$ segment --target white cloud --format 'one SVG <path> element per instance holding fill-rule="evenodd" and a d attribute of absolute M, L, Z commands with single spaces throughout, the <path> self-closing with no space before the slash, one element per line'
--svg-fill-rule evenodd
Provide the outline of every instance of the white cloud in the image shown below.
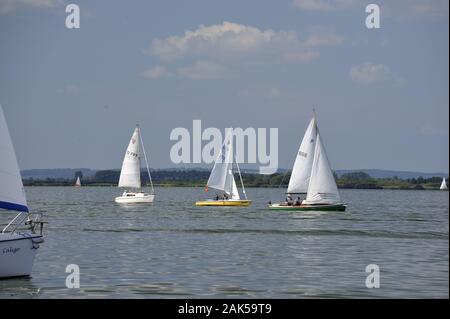
<path fill-rule="evenodd" d="M 435 19 L 448 18 L 449 12 L 449 0 L 397 0 L 393 1 L 381 0 L 381 1 L 374 2 L 381 7 L 382 16 L 385 18 L 409 18 L 415 19 L 428 18 Z M 293 6 L 303 11 L 308 11 L 327 12 L 339 10 L 354 9 L 360 9 L 363 14 L 365 8 L 371 1 L 359 0 L 293 0 Z"/>
<path fill-rule="evenodd" d="M 0 0 L 0 14 L 7 14 L 15 12 L 18 10 L 27 8 L 32 9 L 50 9 L 55 8 L 65 3 L 61 0 Z"/>
<path fill-rule="evenodd" d="M 73 94 L 79 93 L 81 89 L 80 87 L 74 84 L 69 84 L 65 86 L 63 91 L 66 93 Z"/>
<path fill-rule="evenodd" d="M 178 69 L 178 75 L 191 79 L 198 80 L 215 79 L 219 79 L 228 77 L 232 75 L 232 72 L 222 65 L 214 62 L 208 61 L 196 61 L 192 66 L 186 67 L 182 67 Z"/>
<path fill-rule="evenodd" d="M 352 67 L 350 71 L 350 76 L 353 81 L 364 84 L 370 84 L 386 80 L 392 79 L 392 74 L 389 68 L 382 64 L 363 63 L 359 65 Z"/>
<path fill-rule="evenodd" d="M 154 39 L 149 48 L 144 51 L 149 54 L 156 56 L 165 62 L 184 57 L 200 57 L 222 62 L 227 61 L 245 61 L 253 63 L 257 61 L 272 62 L 306 62 L 318 57 L 317 48 L 326 45 L 340 45 L 345 39 L 330 30 L 321 29 L 301 38 L 293 31 L 275 31 L 271 29 L 263 30 L 256 27 L 227 22 L 221 24 L 202 26 L 193 31 L 187 30 L 180 36 L 171 36 L 164 39 Z"/>
<path fill-rule="evenodd" d="M 443 128 L 436 125 L 434 125 L 428 122 L 423 124 L 419 127 L 419 133 L 424 136 L 434 136 L 448 134 L 448 130 L 446 130 Z"/>
<path fill-rule="evenodd" d="M 342 44 L 344 41 L 344 37 L 337 34 L 333 31 L 328 29 L 316 28 L 315 27 L 315 31 L 312 34 L 308 36 L 304 42 L 304 45 L 308 47 L 330 46 L 334 46 Z"/>
<path fill-rule="evenodd" d="M 358 3 L 364 3 L 360 0 L 294 0 L 293 2 L 294 6 L 302 10 L 309 11 L 330 11 L 351 6 Z"/>
<path fill-rule="evenodd" d="M 270 87 L 268 88 L 249 88 L 241 90 L 238 93 L 239 96 L 245 98 L 276 98 L 281 97 L 282 93 L 280 89 L 277 87 Z"/>
<path fill-rule="evenodd" d="M 279 97 L 281 92 L 280 93 L 280 89 L 275 87 L 273 87 L 269 89 L 268 93 L 268 97 L 275 98 L 275 97 Z"/>
<path fill-rule="evenodd" d="M 426 1 L 420 0 L 410 1 L 410 6 L 408 12 L 411 18 L 418 17 L 437 18 L 448 17 L 449 13 L 449 0 L 432 0 Z"/>
<path fill-rule="evenodd" d="M 141 73 L 142 76 L 149 79 L 153 79 L 167 77 L 171 75 L 171 73 L 163 66 L 159 66 L 159 65 L 152 68 L 145 70 L 142 72 Z"/>

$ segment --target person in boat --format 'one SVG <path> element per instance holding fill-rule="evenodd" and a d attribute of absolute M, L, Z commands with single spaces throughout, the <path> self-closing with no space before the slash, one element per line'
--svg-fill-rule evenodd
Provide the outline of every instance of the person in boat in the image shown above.
<path fill-rule="evenodd" d="M 291 206 L 292 204 L 292 197 L 289 193 L 286 197 L 286 205 Z"/>
<path fill-rule="evenodd" d="M 227 194 L 224 194 L 223 197 L 224 200 L 228 200 L 229 199 Z"/>
<path fill-rule="evenodd" d="M 219 196 L 220 195 L 216 194 L 215 199 L 217 202 L 219 200 Z"/>
<path fill-rule="evenodd" d="M 300 206 L 302 201 L 299 196 L 298 198 L 297 196 L 296 202 L 295 200 L 294 206 Z"/>

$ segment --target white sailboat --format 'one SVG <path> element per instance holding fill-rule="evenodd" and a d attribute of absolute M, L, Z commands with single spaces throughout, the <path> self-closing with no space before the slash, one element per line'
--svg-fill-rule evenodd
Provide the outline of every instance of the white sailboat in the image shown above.
<path fill-rule="evenodd" d="M 81 187 L 81 181 L 79 176 L 78 175 L 76 182 L 75 183 L 75 187 Z"/>
<path fill-rule="evenodd" d="M 293 168 L 287 191 L 287 200 L 283 203 L 269 204 L 269 209 L 280 210 L 294 210 L 298 211 L 309 210 L 322 210 L 345 211 L 346 205 L 341 202 L 337 186 L 326 153 L 317 125 L 315 116 L 313 116 L 306 131 L 299 149 Z M 306 194 L 306 199 L 293 201 L 292 194 Z"/>
<path fill-rule="evenodd" d="M 210 188 L 215 189 L 223 193 L 220 196 L 217 194 L 214 200 L 198 201 L 194 204 L 197 206 L 248 206 L 251 204 L 251 200 L 248 201 L 237 160 L 236 162 L 236 166 L 239 173 L 243 194 L 245 199 L 241 199 L 237 187 L 233 172 L 233 140 L 232 129 L 230 129 L 225 139 L 220 152 L 215 162 L 209 178 L 207 182 L 206 191 Z"/>
<path fill-rule="evenodd" d="M 440 190 L 448 190 L 448 189 L 445 178 L 444 177 L 440 186 Z"/>
<path fill-rule="evenodd" d="M 26 197 L 15 153 L 1 105 L 0 106 L 0 214 L 7 211 L 16 212 L 15 216 L 2 230 L 0 234 L 0 278 L 4 278 L 22 276 L 27 276 L 31 274 L 35 255 L 39 246 L 43 241 L 42 230 L 43 222 L 41 222 L 42 214 L 30 214 L 28 207 Z M 37 226 L 39 226 L 39 235 L 35 231 Z M 19 229 L 24 227 L 28 229 Z"/>
<path fill-rule="evenodd" d="M 126 189 L 121 196 L 115 198 L 115 202 L 120 203 L 132 204 L 135 203 L 153 203 L 155 195 L 147 159 L 144 146 L 140 132 L 139 126 L 137 126 L 134 131 L 125 154 L 122 166 L 118 187 Z M 147 171 L 151 186 L 151 193 L 145 193 L 139 189 L 141 189 L 141 154 L 140 149 L 142 145 L 142 148 L 147 168 Z M 130 191 L 129 189 L 134 189 L 134 191 Z"/>

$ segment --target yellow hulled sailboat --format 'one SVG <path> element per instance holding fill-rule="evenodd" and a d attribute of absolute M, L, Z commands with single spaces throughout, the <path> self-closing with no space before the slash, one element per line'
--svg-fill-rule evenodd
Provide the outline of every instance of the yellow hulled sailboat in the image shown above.
<path fill-rule="evenodd" d="M 236 162 L 236 166 L 238 171 L 244 197 L 245 198 L 241 200 L 233 173 L 233 138 L 232 129 L 228 129 L 229 131 L 225 139 L 220 152 L 215 162 L 206 186 L 204 191 L 208 191 L 211 188 L 220 191 L 222 194 L 216 194 L 215 198 L 210 200 L 198 201 L 194 204 L 197 206 L 248 206 L 252 203 L 247 198 L 238 163 Z"/>

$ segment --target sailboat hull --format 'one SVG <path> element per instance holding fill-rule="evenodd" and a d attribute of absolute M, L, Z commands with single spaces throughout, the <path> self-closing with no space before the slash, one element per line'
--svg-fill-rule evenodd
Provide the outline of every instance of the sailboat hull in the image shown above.
<path fill-rule="evenodd" d="M 229 200 L 214 200 L 198 201 L 194 204 L 197 206 L 244 206 L 248 206 L 250 205 L 252 201 L 250 200 L 235 200 L 231 199 Z"/>
<path fill-rule="evenodd" d="M 154 198 L 155 196 L 154 194 L 136 193 L 127 193 L 126 195 L 117 197 L 116 196 L 115 201 L 116 203 L 127 204 L 150 204 L 154 202 Z"/>
<path fill-rule="evenodd" d="M 31 274 L 36 252 L 39 247 L 39 243 L 43 242 L 43 237 L 29 234 L 0 234 L 0 279 L 13 277 L 28 276 Z"/>
<path fill-rule="evenodd" d="M 347 206 L 347 205 L 339 203 L 340 204 L 327 204 L 305 205 L 294 205 L 276 204 L 272 204 L 268 205 L 268 208 L 272 210 L 296 211 L 345 211 Z"/>

